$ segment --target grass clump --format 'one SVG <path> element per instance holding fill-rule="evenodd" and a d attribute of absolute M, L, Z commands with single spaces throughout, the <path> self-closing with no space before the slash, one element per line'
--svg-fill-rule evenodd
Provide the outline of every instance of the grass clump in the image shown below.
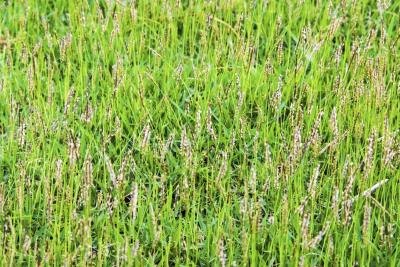
<path fill-rule="evenodd" d="M 41 1 L 5 1 L 0 4 L 0 222 L 0 265 L 11 266 L 91 265 L 122 266 L 248 266 L 333 266 L 395 266 L 399 260 L 400 143 L 399 24 L 400 1 L 309 1 Z"/>

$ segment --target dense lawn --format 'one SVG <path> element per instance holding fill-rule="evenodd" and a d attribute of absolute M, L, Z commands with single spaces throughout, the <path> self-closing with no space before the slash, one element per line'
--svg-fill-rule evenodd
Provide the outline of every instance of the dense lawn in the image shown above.
<path fill-rule="evenodd" d="M 395 266 L 400 260 L 400 1 L 336 0 L 205 1 L 49 0 L 3 0 L 0 4 L 0 266 L 153 266 Z"/>

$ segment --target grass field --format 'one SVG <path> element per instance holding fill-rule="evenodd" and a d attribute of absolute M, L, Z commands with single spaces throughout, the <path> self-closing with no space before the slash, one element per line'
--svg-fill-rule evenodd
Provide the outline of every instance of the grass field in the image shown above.
<path fill-rule="evenodd" d="M 400 257 L 400 1 L 381 0 L 193 1 L 9 0 L 0 2 L 0 266 L 386 266 L 398 266 Z"/>

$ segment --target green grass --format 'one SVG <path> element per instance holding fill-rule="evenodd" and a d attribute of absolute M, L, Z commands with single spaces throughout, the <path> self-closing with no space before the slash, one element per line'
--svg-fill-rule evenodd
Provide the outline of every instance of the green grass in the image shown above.
<path fill-rule="evenodd" d="M 352 1 L 273 1 L 112 1 L 16 0 L 0 2 L 0 266 L 153 266 L 396 266 L 400 260 L 400 136 L 400 75 L 400 1 Z"/>

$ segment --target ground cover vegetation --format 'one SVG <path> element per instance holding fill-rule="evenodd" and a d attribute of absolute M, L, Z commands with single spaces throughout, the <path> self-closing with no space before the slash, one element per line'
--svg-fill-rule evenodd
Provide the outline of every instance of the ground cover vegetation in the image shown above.
<path fill-rule="evenodd" d="M 400 79 L 400 2 L 384 0 L 184 1 L 118 1 L 10 0 L 0 2 L 0 263 L 4 266 L 154 266 L 394 266 L 399 262 L 400 164 Z"/>

